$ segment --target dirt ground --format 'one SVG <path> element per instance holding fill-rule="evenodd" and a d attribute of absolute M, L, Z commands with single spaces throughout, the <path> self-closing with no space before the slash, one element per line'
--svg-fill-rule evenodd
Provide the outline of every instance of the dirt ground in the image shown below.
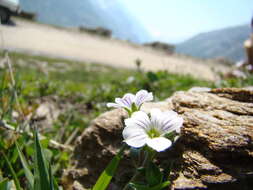
<path fill-rule="evenodd" d="M 16 24 L 10 25 L 4 25 L 0 26 L 0 47 L 6 49 L 13 51 L 26 52 L 38 55 L 43 55 L 80 61 L 85 61 L 108 65 L 116 67 L 135 68 L 135 59 L 141 59 L 141 67 L 145 70 L 150 70 L 154 71 L 161 70 L 167 70 L 174 73 L 186 74 L 190 74 L 198 78 L 210 80 L 216 80 L 218 76 L 216 72 L 226 72 L 229 68 L 223 65 L 213 63 L 212 61 L 208 61 L 176 55 L 166 55 L 166 54 L 143 46 L 131 44 L 127 42 L 114 39 L 107 39 L 86 34 L 73 29 L 64 29 L 36 23 L 14 18 L 13 22 Z"/>

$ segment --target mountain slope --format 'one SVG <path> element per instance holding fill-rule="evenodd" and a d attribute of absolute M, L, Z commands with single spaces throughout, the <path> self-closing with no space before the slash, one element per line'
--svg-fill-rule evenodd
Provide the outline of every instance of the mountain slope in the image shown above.
<path fill-rule="evenodd" d="M 241 25 L 243 26 L 238 26 L 214 31 L 200 34 L 182 43 L 177 45 L 176 50 L 179 53 L 187 54 L 193 56 L 204 58 L 209 58 L 224 57 L 234 61 L 238 61 L 245 58 L 243 46 L 243 42 L 249 37 L 250 31 L 250 27 L 246 25 Z"/>
<path fill-rule="evenodd" d="M 126 10 L 119 1 L 105 0 L 20 0 L 22 9 L 28 11 L 37 13 L 37 19 L 39 22 L 61 26 L 70 27 L 86 26 L 87 27 L 98 27 L 98 26 L 107 28 L 113 31 L 113 35 L 118 38 L 126 40 L 130 40 L 134 42 L 141 43 L 149 39 L 150 37 L 146 30 L 142 27 L 134 17 L 130 14 Z"/>

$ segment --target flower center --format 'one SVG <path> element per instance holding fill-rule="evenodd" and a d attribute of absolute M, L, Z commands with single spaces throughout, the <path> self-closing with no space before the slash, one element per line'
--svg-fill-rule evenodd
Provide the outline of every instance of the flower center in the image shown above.
<path fill-rule="evenodd" d="M 160 136 L 161 134 L 160 133 L 157 129 L 153 128 L 152 128 L 148 131 L 147 132 L 148 136 L 151 138 L 161 137 Z"/>

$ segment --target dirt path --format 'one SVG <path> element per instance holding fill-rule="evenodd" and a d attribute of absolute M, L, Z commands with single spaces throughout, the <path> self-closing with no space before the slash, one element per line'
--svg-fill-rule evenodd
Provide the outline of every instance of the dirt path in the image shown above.
<path fill-rule="evenodd" d="M 171 72 L 185 74 L 190 74 L 200 78 L 211 80 L 215 80 L 217 77 L 213 71 L 214 67 L 217 70 L 222 72 L 228 69 L 224 66 L 219 65 L 214 66 L 212 63 L 178 56 L 177 55 L 169 56 L 159 52 L 140 46 L 135 46 L 118 40 L 110 39 L 104 39 L 75 31 L 67 30 L 29 22 L 17 19 L 19 20 L 15 20 L 17 26 L 0 26 L 0 32 L 3 38 L 0 42 L 1 47 L 7 49 L 44 55 L 83 61 L 94 62 L 119 67 L 132 68 L 136 67 L 134 63 L 137 58 L 142 60 L 142 67 L 146 70 L 153 70 L 153 71 L 165 69 Z"/>

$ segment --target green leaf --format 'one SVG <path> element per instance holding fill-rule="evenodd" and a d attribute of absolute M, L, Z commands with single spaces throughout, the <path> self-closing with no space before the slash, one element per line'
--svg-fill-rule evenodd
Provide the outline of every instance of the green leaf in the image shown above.
<path fill-rule="evenodd" d="M 149 81 L 154 82 L 158 80 L 159 80 L 158 75 L 156 73 L 152 72 L 148 72 L 147 75 L 147 76 L 149 80 Z"/>
<path fill-rule="evenodd" d="M 166 181 L 162 183 L 152 187 L 146 186 L 148 185 L 143 185 L 139 184 L 131 183 L 129 185 L 137 190 L 161 190 L 168 186 L 170 183 L 169 181 Z"/>
<path fill-rule="evenodd" d="M 146 180 L 149 185 L 150 186 L 154 186 L 160 184 L 162 181 L 163 175 L 159 169 L 154 163 L 150 162 L 147 167 L 145 173 Z"/>
<path fill-rule="evenodd" d="M 0 181 L 0 189 L 3 190 L 10 190 L 10 187 L 8 185 L 9 182 L 8 179 L 2 179 L 4 180 Z"/>
<path fill-rule="evenodd" d="M 51 188 L 49 178 L 48 168 L 46 160 L 39 140 L 37 131 L 35 130 L 34 131 L 35 152 L 35 157 L 34 155 L 35 163 L 35 172 L 34 177 L 35 175 L 34 188 L 36 190 L 50 190 Z"/>
<path fill-rule="evenodd" d="M 106 168 L 102 173 L 96 183 L 92 189 L 93 190 L 105 190 L 109 184 L 116 171 L 117 168 L 122 157 L 124 150 L 126 147 L 124 144 L 123 146 L 119 152 L 115 155 L 111 161 L 107 166 Z"/>
<path fill-rule="evenodd" d="M 15 149 L 14 148 L 10 161 L 12 164 L 16 163 L 16 162 L 18 158 L 18 151 Z"/>
<path fill-rule="evenodd" d="M 21 187 L 16 174 L 12 166 L 4 152 L 1 152 L 5 160 L 12 175 L 15 185 L 17 190 L 21 190 Z"/>
<path fill-rule="evenodd" d="M 16 146 L 19 156 L 20 159 L 23 167 L 24 169 L 25 175 L 28 181 L 30 188 L 33 189 L 34 187 L 33 188 L 34 184 L 34 177 L 32 173 L 29 168 L 29 166 L 24 155 L 23 154 L 18 143 L 19 142 L 14 143 L 16 144 Z"/>
<path fill-rule="evenodd" d="M 40 140 L 41 146 L 44 150 L 45 149 L 48 148 L 49 144 L 49 140 L 50 141 L 48 138 L 44 138 L 46 139 Z"/>
<path fill-rule="evenodd" d="M 59 190 L 59 187 L 54 177 L 53 176 L 52 172 L 52 168 L 50 164 L 49 165 L 49 178 L 51 189 L 52 190 Z"/>
<path fill-rule="evenodd" d="M 60 190 L 60 188 L 57 183 L 56 179 L 53 177 L 53 180 L 54 190 Z"/>
<path fill-rule="evenodd" d="M 54 183 L 52 173 L 51 165 L 49 163 L 49 178 L 50 186 L 51 188 L 49 189 L 54 190 Z"/>
<path fill-rule="evenodd" d="M 4 180 L 0 181 L 0 190 L 11 190 L 13 185 L 13 181 L 9 181 L 8 179 L 2 179 Z"/>
<path fill-rule="evenodd" d="M 175 138 L 178 134 L 174 131 L 172 132 L 171 132 L 165 135 L 165 137 L 171 140 L 172 141 L 174 141 Z"/>

